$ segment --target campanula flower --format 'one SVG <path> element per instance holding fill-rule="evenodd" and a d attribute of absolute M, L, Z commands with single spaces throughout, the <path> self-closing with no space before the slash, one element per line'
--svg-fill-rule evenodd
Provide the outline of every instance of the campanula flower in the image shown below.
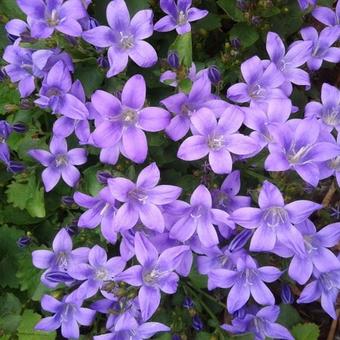
<path fill-rule="evenodd" d="M 331 27 L 340 25 L 340 3 L 338 0 L 337 2 L 335 10 L 335 11 L 328 7 L 319 6 L 315 8 L 312 12 L 313 17 L 317 19 L 320 22 L 326 25 L 327 26 Z"/>

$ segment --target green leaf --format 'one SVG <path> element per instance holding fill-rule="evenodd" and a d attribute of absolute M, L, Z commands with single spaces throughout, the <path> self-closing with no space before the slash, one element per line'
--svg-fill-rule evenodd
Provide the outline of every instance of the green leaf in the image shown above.
<path fill-rule="evenodd" d="M 49 332 L 35 331 L 34 328 L 37 323 L 41 318 L 41 316 L 33 311 L 34 310 L 25 310 L 22 316 L 22 318 L 18 328 L 18 340 L 52 340 L 56 338 L 56 332 Z"/>
<path fill-rule="evenodd" d="M 221 17 L 215 14 L 211 13 L 209 13 L 206 17 L 196 23 L 195 26 L 196 29 L 204 29 L 208 31 L 211 31 L 217 29 L 221 27 Z"/>
<path fill-rule="evenodd" d="M 95 196 L 102 189 L 102 185 L 97 181 L 96 174 L 97 172 L 100 168 L 100 166 L 96 165 L 88 168 L 83 172 L 84 176 L 84 180 L 85 192 L 90 194 L 91 195 Z"/>
<path fill-rule="evenodd" d="M 128 0 L 126 1 L 131 17 L 137 12 L 144 9 L 148 9 L 150 7 L 149 2 L 148 0 Z"/>
<path fill-rule="evenodd" d="M 218 0 L 217 3 L 227 14 L 231 19 L 237 22 L 239 22 L 244 21 L 244 17 L 242 12 L 238 7 L 237 9 L 236 0 Z"/>
<path fill-rule="evenodd" d="M 187 67 L 191 67 L 192 63 L 192 41 L 191 32 L 189 32 L 183 35 L 178 35 L 174 43 L 171 45 L 170 50 L 176 50 L 178 54 L 180 61 L 183 65 Z"/>
<path fill-rule="evenodd" d="M 0 0 L 0 13 L 4 14 L 5 15 L 9 18 L 16 18 L 25 20 L 26 19 L 25 15 L 20 9 L 14 0 Z"/>
<path fill-rule="evenodd" d="M 102 84 L 105 77 L 105 75 L 103 71 L 99 68 L 97 64 L 93 65 L 83 64 L 77 64 L 76 67 L 75 73 L 74 75 L 75 79 L 79 79 L 83 85 L 87 97 L 90 97 L 92 93 L 96 90 L 101 87 Z"/>
<path fill-rule="evenodd" d="M 243 48 L 247 48 L 251 46 L 259 39 L 259 35 L 255 28 L 245 23 L 238 23 L 233 26 L 229 33 L 230 35 L 230 39 L 237 38 L 239 39 Z"/>
<path fill-rule="evenodd" d="M 7 111 L 8 106 L 12 106 L 14 110 L 15 110 L 20 100 L 19 92 L 17 90 L 16 86 L 13 84 L 9 83 L 9 81 L 2 81 L 4 82 L 0 82 L 0 114 L 4 115 L 7 114 L 8 109 Z"/>
<path fill-rule="evenodd" d="M 286 304 L 281 304 L 280 307 L 280 314 L 278 319 L 277 322 L 283 325 L 289 329 L 293 327 L 295 325 L 302 321 L 302 320 L 299 314 L 296 310 L 292 305 Z"/>
<path fill-rule="evenodd" d="M 200 332 L 195 336 L 195 340 L 210 340 L 211 338 L 211 334 L 206 332 Z"/>
<path fill-rule="evenodd" d="M 307 323 L 303 324 L 299 324 L 293 327 L 291 331 L 292 335 L 294 336 L 295 340 L 318 340 L 320 333 L 319 328 L 316 324 L 312 323 Z"/>
<path fill-rule="evenodd" d="M 190 273 L 189 276 L 190 281 L 193 286 L 199 289 L 206 288 L 207 286 L 207 276 L 199 274 L 195 268 L 193 268 Z"/>
<path fill-rule="evenodd" d="M 15 332 L 19 324 L 21 318 L 20 314 L 21 308 L 21 304 L 18 298 L 14 294 L 10 293 L 6 293 L 6 294 L 0 297 L 0 334 L 5 333 L 9 334 Z"/>

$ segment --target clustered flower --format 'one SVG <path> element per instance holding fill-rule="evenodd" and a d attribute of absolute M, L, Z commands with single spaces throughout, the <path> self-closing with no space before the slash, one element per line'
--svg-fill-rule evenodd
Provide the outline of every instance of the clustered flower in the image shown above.
<path fill-rule="evenodd" d="M 136 181 L 103 173 L 97 176 L 103 187 L 96 196 L 76 191 L 71 201 L 84 209 L 78 221 L 79 229 L 93 229 L 98 227 L 107 244 L 119 246 L 119 253 L 114 256 L 101 246 L 74 248 L 70 231 L 64 228 L 59 231 L 53 241 L 52 250 L 37 250 L 33 252 L 33 265 L 44 270 L 40 281 L 51 289 L 64 284 L 67 294 L 60 300 L 45 294 L 41 301 L 42 309 L 52 314 L 38 322 L 36 329 L 50 331 L 60 328 L 64 338 L 79 338 L 79 326 L 91 326 L 97 313 L 106 314 L 106 334 L 98 335 L 94 339 L 146 339 L 158 332 L 170 331 L 169 326 L 150 321 L 160 305 L 163 294 L 176 294 L 181 277 L 187 277 L 194 265 L 199 273 L 208 277 L 208 289 L 222 288 L 226 290 L 226 308 L 234 317 L 231 324 L 221 327 L 231 333 L 254 333 L 257 339 L 273 338 L 294 339 L 288 330 L 276 322 L 280 311 L 270 287 L 286 270 L 290 279 L 304 286 L 297 303 L 308 303 L 320 299 L 322 307 L 331 317 L 336 318 L 335 301 L 340 288 L 340 261 L 330 249 L 340 240 L 340 223 L 333 223 L 318 231 L 309 217 L 323 206 L 305 199 L 286 203 L 278 187 L 269 181 L 264 181 L 255 206 L 250 197 L 239 195 L 242 171 L 234 170 L 236 165 L 266 150 L 265 171 L 294 171 L 307 183 L 315 187 L 320 180 L 334 176 L 340 186 L 340 91 L 326 82 L 322 85 L 320 101 L 312 101 L 306 105 L 303 120 L 290 116 L 299 110 L 290 100 L 294 86 L 311 87 L 310 78 L 304 64 L 311 71 L 317 71 L 325 61 L 337 64 L 340 60 L 340 48 L 333 46 L 340 38 L 339 1 L 335 13 L 330 8 L 316 7 L 311 14 L 326 26 L 320 33 L 310 26 L 301 30 L 302 39 L 286 47 L 280 37 L 274 32 L 268 32 L 266 45 L 268 60 L 253 56 L 241 64 L 242 81 L 229 87 L 226 94 L 228 101 L 214 94 L 213 88 L 222 78 L 215 65 L 197 72 L 194 62 L 184 76 L 193 85 L 187 93 L 178 88 L 177 70 L 181 63 L 176 52 L 169 51 L 168 62 L 171 69 L 162 74 L 160 81 L 175 88 L 176 93 L 160 101 L 159 106 L 147 105 L 146 80 L 138 73 L 127 80 L 119 93 L 114 94 L 98 89 L 88 99 L 80 81 L 73 77 L 74 68 L 71 56 L 60 49 L 40 50 L 22 47 L 21 43 L 30 39 L 47 39 L 58 31 L 70 39 L 81 39 L 94 46 L 103 59 L 107 48 L 108 68 L 107 77 L 115 77 L 126 69 L 130 59 L 141 68 L 149 68 L 156 64 L 158 58 L 155 49 L 145 39 L 152 37 L 153 31 L 164 32 L 175 30 L 181 36 L 191 31 L 190 23 L 206 16 L 209 12 L 191 7 L 191 0 L 160 0 L 160 6 L 166 15 L 154 24 L 152 9 L 140 10 L 131 19 L 125 0 L 113 0 L 108 4 L 106 12 L 108 26 L 99 25 L 86 13 L 90 1 L 72 0 L 17 0 L 18 5 L 27 16 L 27 22 L 15 19 L 5 25 L 12 42 L 6 49 L 3 57 L 7 64 L 4 70 L 13 83 L 17 83 L 21 98 L 36 94 L 35 104 L 56 117 L 48 150 L 31 149 L 28 154 L 44 166 L 42 177 L 46 192 L 51 191 L 61 179 L 69 186 L 75 188 L 82 177 L 78 167 L 87 163 L 87 148 L 98 148 L 100 163 L 115 165 L 121 155 L 134 163 L 144 163 L 148 155 L 147 134 L 162 131 L 174 142 L 180 141 L 177 157 L 184 161 L 208 160 L 210 171 L 218 175 L 227 175 L 220 189 L 201 184 L 194 189 L 188 203 L 178 186 L 160 184 L 161 174 L 156 162 L 146 166 L 139 173 Z M 0 121 L 0 160 L 10 167 L 10 154 L 6 141 L 12 131 L 19 131 L 21 126 Z M 262 251 L 288 259 L 288 269 L 261 265 L 254 256 Z M 286 284 L 282 290 L 283 302 L 290 303 L 295 299 Z M 74 134 L 81 147 L 69 148 L 67 138 Z M 196 330 L 204 327 L 198 315 L 192 322 Z M 302 10 L 316 2 L 298 0 Z"/>

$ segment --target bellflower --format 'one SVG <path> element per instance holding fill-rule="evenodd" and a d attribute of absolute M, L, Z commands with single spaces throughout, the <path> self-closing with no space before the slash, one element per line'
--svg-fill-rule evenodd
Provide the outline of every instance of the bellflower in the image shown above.
<path fill-rule="evenodd" d="M 245 155 L 253 153 L 258 149 L 257 145 L 250 137 L 237 133 L 242 124 L 244 116 L 241 110 L 232 108 L 226 110 L 217 122 L 215 114 L 210 109 L 202 108 L 191 118 L 192 125 L 197 132 L 192 136 L 186 139 L 181 145 L 177 153 L 178 158 L 189 161 L 200 159 L 208 155 L 210 164 L 212 171 L 218 174 L 230 173 L 232 169 L 232 160 L 231 153 L 239 155 Z"/>
<path fill-rule="evenodd" d="M 117 211 L 115 218 L 115 223 L 117 230 L 122 229 L 129 229 L 135 226 L 139 218 L 146 227 L 159 232 L 163 232 L 164 228 L 164 219 L 161 211 L 160 206 L 168 204 L 176 200 L 181 193 L 182 189 L 176 186 L 168 185 L 157 185 L 160 179 L 160 173 L 156 163 L 152 163 L 141 171 L 135 183 L 125 178 L 114 178 L 107 181 L 113 198 L 123 203 L 121 207 Z"/>
<path fill-rule="evenodd" d="M 94 336 L 94 340 L 121 340 L 123 339 L 136 340 L 150 339 L 155 333 L 160 332 L 166 332 L 170 331 L 170 328 L 160 323 L 156 322 L 147 322 L 139 324 L 135 319 L 128 319 L 130 320 L 125 320 L 117 323 L 113 329 L 111 329 L 111 333 L 103 334 L 105 335 Z"/>
<path fill-rule="evenodd" d="M 29 23 L 32 37 L 42 39 L 50 37 L 53 33 L 56 30 L 64 34 L 77 37 L 81 35 L 82 31 L 81 25 L 79 24 L 78 20 L 86 16 L 87 14 L 81 0 L 68 0 L 48 1 L 46 2 L 41 0 L 37 1 L 25 0 L 17 0 L 18 5 L 23 12 L 27 15 L 27 19 Z"/>
<path fill-rule="evenodd" d="M 287 53 L 286 53 L 284 44 L 279 35 L 273 32 L 269 32 L 267 35 L 267 39 L 266 48 L 271 61 L 277 66 L 278 70 L 282 73 L 288 83 L 289 82 L 298 85 L 302 85 L 309 86 L 310 84 L 309 76 L 307 72 L 298 68 L 305 63 L 310 56 L 312 48 L 312 41 L 295 41 L 288 49 Z M 288 84 L 289 90 L 287 94 L 290 95 L 292 91 L 292 88 L 290 84 Z"/>
<path fill-rule="evenodd" d="M 19 38 L 30 35 L 30 29 L 28 24 L 24 21 L 20 19 L 12 19 L 6 23 L 5 28 L 7 33 L 10 38 L 13 38 L 14 42 Z"/>
<path fill-rule="evenodd" d="M 49 295 L 44 295 L 41 300 L 41 305 L 43 309 L 54 314 L 53 316 L 47 317 L 39 321 L 35 328 L 36 330 L 51 331 L 55 330 L 61 327 L 61 333 L 63 337 L 70 339 L 79 339 L 79 325 L 88 326 L 92 324 L 96 311 L 87 308 L 81 307 L 83 300 L 76 297 L 76 294 L 70 294 L 60 301 Z"/>
<path fill-rule="evenodd" d="M 96 128 L 92 135 L 92 139 L 97 146 L 106 148 L 111 147 L 121 141 L 122 145 L 121 151 L 131 160 L 138 163 L 143 163 L 147 155 L 147 142 L 145 134 L 142 130 L 154 132 L 160 131 L 168 125 L 170 117 L 169 113 L 164 109 L 156 107 L 147 107 L 143 108 L 146 96 L 146 85 L 143 76 L 139 75 L 135 75 L 126 82 L 122 92 L 121 101 L 112 95 L 102 90 L 98 90 L 91 96 L 92 104 L 97 112 L 101 115 L 101 119 L 99 120 Z"/>
<path fill-rule="evenodd" d="M 271 266 L 266 266 L 258 268 L 256 263 L 249 255 L 244 259 L 238 259 L 235 270 L 221 269 L 217 269 L 210 272 L 209 279 L 214 287 L 227 288 L 232 287 L 227 298 L 227 308 L 229 313 L 233 313 L 243 307 L 249 299 L 251 295 L 256 302 L 262 305 L 274 305 L 275 299 L 271 291 L 263 282 L 275 282 L 281 275 L 281 270 Z"/>
<path fill-rule="evenodd" d="M 329 131 L 331 131 L 335 128 L 339 133 L 340 129 L 340 92 L 337 88 L 326 83 L 323 83 L 321 91 L 321 103 L 313 101 L 307 104 L 305 108 L 305 117 L 310 118 L 318 118 L 321 122 L 324 127 Z"/>
<path fill-rule="evenodd" d="M 113 281 L 117 275 L 123 271 L 126 263 L 121 257 L 113 257 L 108 260 L 106 251 L 96 244 L 89 252 L 88 258 L 89 264 L 85 263 L 79 263 L 74 266 L 70 265 L 68 272 L 70 276 L 79 281 L 84 281 L 77 290 L 77 293 L 88 298 L 94 296 L 100 288 L 101 289 L 106 282 Z"/>
<path fill-rule="evenodd" d="M 336 300 L 340 290 L 340 270 L 333 270 L 328 272 L 323 272 L 315 271 L 314 273 L 315 279 L 304 287 L 297 302 L 300 303 L 310 303 L 319 299 L 320 298 L 322 307 L 333 319 L 337 319 L 337 316 L 335 308 Z M 340 266 L 340 260 L 339 263 Z"/>
<path fill-rule="evenodd" d="M 7 140 L 12 132 L 12 127 L 8 122 L 4 120 L 0 120 L 0 160 L 4 162 L 7 165 L 11 164 L 10 163 L 10 151 L 7 142 Z"/>
<path fill-rule="evenodd" d="M 279 316 L 280 312 L 280 308 L 277 306 L 268 306 L 261 309 L 255 314 L 251 313 L 247 313 L 241 317 L 237 317 L 232 320 L 232 325 L 223 324 L 225 325 L 220 326 L 225 330 L 234 334 L 250 333 L 255 336 L 255 340 L 265 340 L 266 338 L 281 339 L 290 340 L 294 340 L 294 338 L 287 329 L 283 326 L 275 322 Z"/>
<path fill-rule="evenodd" d="M 316 5 L 317 1 L 318 0 L 298 0 L 298 3 L 301 9 L 304 10 L 308 9 L 309 5 L 310 6 L 314 7 Z"/>
<path fill-rule="evenodd" d="M 173 225 L 170 231 L 170 237 L 178 240 L 184 242 L 188 240 L 197 232 L 199 239 L 203 246 L 210 247 L 218 244 L 218 238 L 217 233 L 213 225 L 222 223 L 233 226 L 233 223 L 230 221 L 229 214 L 222 210 L 212 208 L 212 199 L 209 190 L 203 185 L 199 185 L 192 194 L 190 200 L 190 204 L 184 203 L 180 206 L 178 206 L 178 212 L 181 216 Z"/>
<path fill-rule="evenodd" d="M 154 30 L 161 32 L 167 32 L 176 29 L 178 34 L 182 35 L 191 31 L 191 27 L 190 22 L 199 20 L 203 18 L 208 15 L 208 11 L 204 10 L 200 10 L 194 7 L 190 8 L 192 4 L 192 0 L 177 0 L 177 5 L 174 0 L 160 0 L 160 7 L 167 15 L 159 20 L 155 25 Z"/>
<path fill-rule="evenodd" d="M 235 170 L 228 175 L 223 182 L 220 189 L 215 189 L 212 191 L 213 203 L 213 207 L 223 210 L 229 213 L 229 214 L 238 208 L 250 206 L 251 201 L 250 197 L 246 196 L 236 195 L 239 193 L 241 185 L 240 176 L 240 170 Z"/>
<path fill-rule="evenodd" d="M 146 237 L 139 233 L 135 234 L 135 251 L 137 259 L 140 265 L 134 265 L 126 270 L 115 279 L 123 281 L 133 286 L 140 287 L 138 295 L 138 298 L 143 320 L 146 321 L 155 313 L 160 303 L 161 295 L 161 291 L 167 294 L 175 294 L 179 278 L 175 271 L 181 260 L 181 254 L 190 248 L 187 246 L 179 246 L 166 249 L 160 255 L 154 246 Z"/>
<path fill-rule="evenodd" d="M 266 107 L 266 108 L 258 106 L 242 107 L 242 111 L 244 112 L 245 116 L 243 124 L 254 131 L 250 135 L 253 139 L 257 141 L 261 149 L 273 142 L 273 135 L 272 137 L 273 127 L 279 129 L 281 125 L 285 123 L 289 118 L 292 111 L 292 105 L 291 101 L 287 99 L 288 100 L 271 100 Z"/>
<path fill-rule="evenodd" d="M 313 17 L 319 21 L 327 26 L 333 27 L 334 26 L 340 25 L 340 3 L 338 0 L 337 2 L 335 10 L 335 11 L 328 7 L 319 6 L 315 8 L 312 12 Z"/>
<path fill-rule="evenodd" d="M 189 94 L 187 94 L 180 92 L 164 99 L 161 102 L 174 116 L 165 130 L 167 134 L 173 141 L 177 141 L 185 136 L 191 127 L 191 119 L 196 113 L 200 109 L 204 107 L 213 110 L 216 116 L 220 116 L 225 109 L 231 105 L 216 98 L 211 93 L 211 84 L 206 77 L 201 76 L 193 84 Z"/>
<path fill-rule="evenodd" d="M 340 48 L 331 46 L 338 40 L 340 32 L 340 26 L 334 28 L 326 27 L 318 34 L 317 30 L 313 27 L 309 27 L 303 28 L 300 32 L 303 40 L 312 42 L 312 52 L 310 56 L 307 61 L 308 68 L 313 71 L 319 70 L 324 60 L 333 63 L 340 63 Z"/>
<path fill-rule="evenodd" d="M 295 170 L 306 182 L 314 186 L 318 184 L 320 176 L 319 169 L 317 163 L 331 159 L 339 154 L 339 146 L 334 143 L 324 141 L 319 137 L 322 137 L 320 126 L 316 119 L 295 119 L 287 122 L 276 129 L 272 128 L 273 143 L 269 144 L 268 148 L 270 153 L 265 162 L 265 169 L 268 171 L 285 171 L 289 169 Z"/>
<path fill-rule="evenodd" d="M 27 153 L 47 168 L 42 173 L 42 178 L 46 192 L 50 191 L 56 186 L 62 176 L 62 178 L 66 184 L 72 187 L 76 185 L 80 178 L 80 172 L 74 165 L 82 165 L 87 161 L 86 150 L 80 148 L 76 148 L 68 151 L 67 147 L 67 143 L 65 139 L 54 137 L 52 137 L 50 144 L 50 152 L 40 149 L 32 149 Z"/>
<path fill-rule="evenodd" d="M 81 228 L 89 228 L 91 229 L 97 227 L 100 223 L 101 227 L 101 232 L 105 239 L 111 243 L 115 243 L 117 239 L 117 235 L 114 229 L 114 217 L 117 209 L 115 200 L 112 196 L 110 191 L 107 186 L 100 191 L 96 197 L 94 197 L 78 192 L 74 193 L 74 199 L 77 204 L 82 207 L 87 208 L 87 211 L 83 213 L 80 217 L 78 221 L 78 226 Z"/>
<path fill-rule="evenodd" d="M 37 250 L 32 252 L 32 260 L 34 266 L 40 269 L 46 269 L 41 278 L 42 282 L 49 287 L 54 287 L 58 284 L 53 283 L 47 279 L 46 274 L 52 271 L 58 271 L 67 272 L 67 271 L 71 264 L 75 263 L 78 264 L 87 261 L 89 250 L 90 248 L 82 247 L 72 250 L 73 247 L 72 240 L 68 232 L 63 228 L 58 232 L 53 241 L 52 247 L 53 251 L 47 250 Z"/>
<path fill-rule="evenodd" d="M 43 108 L 50 108 L 53 113 L 59 113 L 60 108 L 63 100 L 66 94 L 71 90 L 72 84 L 72 79 L 69 71 L 67 67 L 61 59 L 53 66 L 45 77 L 43 81 L 42 86 L 39 92 L 39 98 L 35 100 L 36 104 Z M 79 118 L 79 115 L 73 116 L 69 118 Z M 74 113 L 75 109 L 71 112 Z M 64 113 L 68 114 L 65 110 Z"/>
<path fill-rule="evenodd" d="M 53 126 L 53 131 L 54 135 L 63 138 L 70 136 L 74 131 L 77 137 L 82 144 L 88 142 L 90 135 L 89 116 L 89 112 L 85 104 L 86 98 L 83 86 L 79 80 L 76 80 L 72 85 L 69 93 L 64 96 L 61 102 L 59 107 L 59 111 L 63 116 L 59 117 L 55 122 Z"/>
<path fill-rule="evenodd" d="M 296 226 L 303 236 L 304 246 L 302 249 L 293 249 L 294 255 L 290 264 L 288 273 L 290 277 L 297 281 L 300 284 L 305 284 L 311 276 L 314 268 L 321 272 L 325 272 L 340 269 L 340 263 L 336 257 L 328 248 L 335 246 L 340 241 L 340 223 L 331 224 L 323 228 L 317 232 L 316 228 L 312 222 L 308 220 Z"/>
<path fill-rule="evenodd" d="M 10 45 L 5 50 L 3 57 L 3 59 L 10 64 L 5 66 L 4 69 L 12 82 L 18 82 L 18 87 L 21 97 L 26 97 L 32 94 L 35 89 L 35 78 L 43 78 L 45 74 L 43 70 L 47 63 L 50 56 L 54 53 L 49 50 L 41 50 L 33 52 L 29 49 L 23 48 L 17 45 Z"/>
<path fill-rule="evenodd" d="M 307 219 L 313 212 L 321 208 L 322 205 L 306 200 L 301 200 L 286 204 L 281 193 L 277 187 L 269 182 L 265 181 L 259 195 L 258 203 L 260 208 L 247 207 L 238 209 L 232 213 L 232 219 L 245 228 L 252 229 L 256 229 L 251 240 L 250 247 L 250 251 L 269 251 L 273 250 L 278 240 L 284 243 L 292 244 L 297 248 L 303 248 L 303 242 L 302 237 L 293 224 L 300 223 Z"/>
<path fill-rule="evenodd" d="M 127 67 L 129 57 L 139 66 L 145 68 L 153 66 L 157 61 L 157 56 L 156 52 L 152 46 L 143 40 L 153 35 L 153 12 L 150 10 L 144 10 L 137 12 L 131 20 L 128 9 L 124 0 L 113 0 L 108 4 L 106 12 L 107 20 L 110 27 L 104 26 L 99 26 L 83 33 L 83 39 L 93 45 L 102 48 L 109 47 L 108 53 L 108 57 L 110 65 L 110 69 L 107 73 L 107 77 L 112 77 L 123 71 Z"/>
<path fill-rule="evenodd" d="M 270 101 L 272 99 L 283 99 L 287 98 L 285 94 L 280 87 L 286 79 L 274 63 L 270 63 L 266 68 L 265 65 L 256 55 L 241 64 L 241 72 L 245 82 L 235 84 L 230 87 L 227 92 L 227 97 L 234 102 L 241 103 L 250 102 L 256 104 Z"/>

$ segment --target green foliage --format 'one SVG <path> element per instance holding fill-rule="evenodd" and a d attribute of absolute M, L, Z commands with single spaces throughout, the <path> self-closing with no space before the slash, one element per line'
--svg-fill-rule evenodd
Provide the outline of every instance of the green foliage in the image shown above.
<path fill-rule="evenodd" d="M 237 22 L 243 21 L 244 19 L 244 17 L 242 11 L 238 8 L 236 4 L 236 0 L 218 0 L 217 3 L 227 14 L 231 19 Z"/>
<path fill-rule="evenodd" d="M 230 35 L 230 39 L 235 38 L 236 38 L 240 39 L 241 45 L 242 47 L 247 48 L 251 46 L 259 39 L 259 35 L 254 27 L 248 24 L 244 23 L 238 23 L 233 26 L 229 33 Z"/>
<path fill-rule="evenodd" d="M 283 325 L 289 329 L 296 325 L 297 324 L 302 321 L 301 317 L 300 316 L 296 310 L 291 305 L 287 304 L 281 304 L 280 307 L 280 313 L 279 317 L 277 321 L 278 322 Z"/>
<path fill-rule="evenodd" d="M 174 43 L 171 45 L 170 50 L 172 50 L 177 51 L 180 61 L 184 66 L 189 67 L 191 66 L 192 62 L 192 37 L 191 32 L 189 32 L 183 35 L 178 35 Z"/>
<path fill-rule="evenodd" d="M 0 334 L 10 334 L 16 331 L 21 319 L 20 313 L 22 307 L 20 301 L 14 294 L 10 293 L 6 293 L 0 296 Z"/>
<path fill-rule="evenodd" d="M 293 327 L 291 331 L 292 335 L 294 336 L 295 340 L 318 340 L 320 332 L 318 327 L 316 324 L 312 323 L 306 323 L 302 324 L 299 324 Z"/>

